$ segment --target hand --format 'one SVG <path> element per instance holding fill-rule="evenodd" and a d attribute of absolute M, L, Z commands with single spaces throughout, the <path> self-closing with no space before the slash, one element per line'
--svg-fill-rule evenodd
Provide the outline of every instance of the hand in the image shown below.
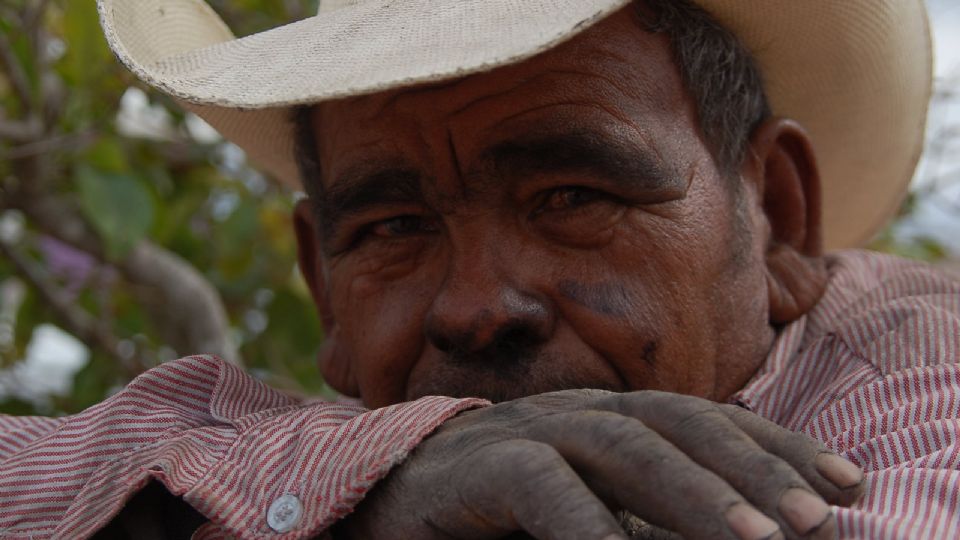
<path fill-rule="evenodd" d="M 652 524 L 694 539 L 834 538 L 836 522 L 826 502 L 847 506 L 862 495 L 863 474 L 856 466 L 825 450 L 820 443 L 782 428 L 740 408 L 688 396 L 649 391 L 620 394 L 586 390 L 573 390 L 533 396 L 463 413 L 445 423 L 382 481 L 337 529 L 355 538 L 400 539 L 489 539 L 524 531 L 539 539 L 607 539 L 626 538 L 612 511 L 623 509 Z"/>

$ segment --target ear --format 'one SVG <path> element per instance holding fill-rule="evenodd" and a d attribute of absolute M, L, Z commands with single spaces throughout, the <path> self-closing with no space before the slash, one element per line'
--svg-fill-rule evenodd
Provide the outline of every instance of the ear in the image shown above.
<path fill-rule="evenodd" d="M 359 386 L 353 369 L 353 365 L 341 342 L 340 335 L 340 328 L 335 319 L 329 301 L 326 276 L 324 271 L 319 230 L 310 199 L 305 198 L 297 202 L 293 213 L 294 228 L 298 249 L 298 264 L 300 271 L 306 282 L 319 313 L 325 334 L 325 338 L 318 356 L 319 369 L 329 385 L 342 394 L 353 397 L 359 397 Z"/>
<path fill-rule="evenodd" d="M 769 315 L 772 325 L 782 325 L 797 319 L 814 307 L 824 292 L 828 277 L 822 254 L 821 207 L 819 173 L 809 136 L 801 126 L 792 120 L 771 117 L 755 129 L 751 138 L 750 152 L 743 174 L 753 180 L 757 188 L 766 220 L 769 226 L 765 257 L 769 303 Z"/>

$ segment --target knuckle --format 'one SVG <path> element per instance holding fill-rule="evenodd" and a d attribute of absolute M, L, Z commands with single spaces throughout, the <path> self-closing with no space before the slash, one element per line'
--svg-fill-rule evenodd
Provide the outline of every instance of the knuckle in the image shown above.
<path fill-rule="evenodd" d="M 560 454 L 551 446 L 536 441 L 515 441 L 497 450 L 495 457 L 502 465 L 498 475 L 498 495 L 509 501 L 516 509 L 526 508 L 528 514 L 532 507 L 540 506 L 540 511 L 546 510 L 543 506 L 570 496 L 575 483 L 571 481 L 575 474 Z"/>
<path fill-rule="evenodd" d="M 497 414 L 501 419 L 508 420 L 515 420 L 519 421 L 544 414 L 543 407 L 535 401 L 530 399 L 525 398 L 523 399 L 506 402 L 495 405 Z"/>
<path fill-rule="evenodd" d="M 783 449 L 796 453 L 807 454 L 811 461 L 820 453 L 829 451 L 823 443 L 805 434 L 783 429 L 781 444 Z"/>
<path fill-rule="evenodd" d="M 513 439 L 489 444 L 475 451 L 471 459 L 458 469 L 458 476 L 454 484 L 461 497 L 469 506 L 486 508 L 498 506 L 491 500 L 504 498 L 517 501 L 532 494 L 535 486 L 541 484 L 547 475 L 562 470 L 564 463 L 561 456 L 550 446 L 530 440 Z"/>
<path fill-rule="evenodd" d="M 806 483 L 794 468 L 779 458 L 760 450 L 746 454 L 740 469 L 756 484 L 766 485 L 778 491 L 786 490 L 787 488 L 805 486 Z"/>
<path fill-rule="evenodd" d="M 677 418 L 689 416 L 702 411 L 712 411 L 719 412 L 715 403 L 698 397 L 654 390 L 643 390 L 611 398 L 618 411 L 647 420 L 656 420 L 656 423 L 666 423 L 675 424 Z"/>
<path fill-rule="evenodd" d="M 727 404 L 723 403 L 721 404 L 717 404 L 716 408 L 732 419 L 740 418 L 746 415 L 754 414 L 749 411 L 737 405 L 731 404 Z"/>
<path fill-rule="evenodd" d="M 692 402 L 685 405 L 683 410 L 677 412 L 671 423 L 672 429 L 678 432 L 688 432 L 694 434 L 701 434 L 705 435 L 714 431 L 720 426 L 729 425 L 729 421 L 727 417 L 720 412 L 713 404 L 707 403 Z"/>
<path fill-rule="evenodd" d="M 612 393 L 604 390 L 584 389 L 572 389 L 552 392 L 531 396 L 520 401 L 535 404 L 538 408 L 553 411 L 564 411 L 579 408 L 596 400 Z"/>
<path fill-rule="evenodd" d="M 495 469 L 506 475 L 505 477 L 535 478 L 556 470 L 565 463 L 561 455 L 552 447 L 544 443 L 528 440 L 516 439 L 492 445 L 488 448 L 487 457 Z"/>
<path fill-rule="evenodd" d="M 599 454 L 620 454 L 635 455 L 639 452 L 648 453 L 659 445 L 662 440 L 658 434 L 644 425 L 641 421 L 620 415 L 608 413 L 595 415 L 597 421 L 590 423 L 591 427 L 583 433 L 594 442 L 595 447 L 601 450 Z"/>
<path fill-rule="evenodd" d="M 626 408 L 631 409 L 639 408 L 642 409 L 650 406 L 659 405 L 672 400 L 673 394 L 655 390 L 640 390 L 608 397 L 612 401 Z"/>
<path fill-rule="evenodd" d="M 669 483 L 673 492 L 683 494 L 687 498 L 686 502 L 691 508 L 696 509 L 697 514 L 712 519 L 721 519 L 725 510 L 736 504 L 745 502 L 747 498 L 742 493 L 722 479 L 705 471 L 694 468 L 684 468 L 671 471 L 670 478 L 663 479 L 664 483 Z"/>

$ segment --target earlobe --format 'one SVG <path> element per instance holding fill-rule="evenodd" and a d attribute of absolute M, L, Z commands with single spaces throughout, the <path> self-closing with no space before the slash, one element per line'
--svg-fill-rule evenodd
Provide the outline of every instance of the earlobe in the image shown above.
<path fill-rule="evenodd" d="M 352 397 L 359 397 L 359 386 L 353 370 L 353 365 L 340 342 L 340 331 L 330 306 L 322 263 L 322 251 L 318 228 L 309 199 L 302 199 L 296 204 L 293 217 L 298 250 L 298 267 L 307 284 L 323 324 L 325 337 L 318 356 L 319 368 L 326 382 L 340 393 Z"/>
<path fill-rule="evenodd" d="M 783 325 L 797 319 L 815 306 L 825 290 L 828 276 L 822 254 L 821 210 L 819 173 L 809 137 L 797 123 L 789 119 L 771 118 L 756 128 L 751 139 L 752 173 L 761 196 L 763 211 L 769 225 L 765 256 L 769 305 L 769 318 L 772 324 Z"/>
<path fill-rule="evenodd" d="M 816 305 L 826 288 L 828 277 L 825 263 L 822 257 L 814 257 L 806 256 L 789 246 L 781 244 L 768 249 L 765 257 L 767 286 L 769 303 L 769 319 L 771 324 L 778 326 L 787 324 L 801 317 Z"/>

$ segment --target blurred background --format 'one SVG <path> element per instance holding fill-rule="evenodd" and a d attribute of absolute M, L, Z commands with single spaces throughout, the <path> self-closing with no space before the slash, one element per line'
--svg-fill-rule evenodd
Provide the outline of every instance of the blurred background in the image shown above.
<path fill-rule="evenodd" d="M 181 113 L 169 99 L 145 87 L 115 62 L 100 33 L 94 0 L 0 0 L 0 413 L 58 415 L 79 411 L 109 396 L 143 370 L 187 353 L 210 352 L 243 366 L 254 375 L 290 393 L 331 397 L 314 364 L 322 333 L 308 293 L 297 273 L 289 217 L 296 194 L 276 187 L 249 166 L 242 151 L 223 140 L 199 118 Z M 872 242 L 871 248 L 929 261 L 960 272 L 960 4 L 955 0 L 928 0 L 937 51 L 936 92 L 930 115 L 928 146 L 898 219 Z M 240 36 L 315 14 L 316 0 L 213 0 L 209 2 Z"/>

